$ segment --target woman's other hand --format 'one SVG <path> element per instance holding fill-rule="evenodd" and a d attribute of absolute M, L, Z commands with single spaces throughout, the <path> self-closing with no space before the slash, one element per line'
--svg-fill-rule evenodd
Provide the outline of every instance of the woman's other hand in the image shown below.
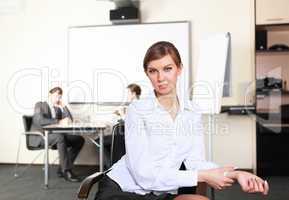
<path fill-rule="evenodd" d="M 229 178 L 226 174 L 234 171 L 234 167 L 223 167 L 214 169 L 206 170 L 200 170 L 198 174 L 198 178 L 199 182 L 205 182 L 212 187 L 219 190 L 229 187 L 234 183 L 234 179 L 230 177 Z"/>

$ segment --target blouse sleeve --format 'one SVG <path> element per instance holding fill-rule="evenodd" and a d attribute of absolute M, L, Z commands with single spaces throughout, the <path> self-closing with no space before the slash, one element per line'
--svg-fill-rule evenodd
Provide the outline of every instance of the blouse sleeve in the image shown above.
<path fill-rule="evenodd" d="M 184 162 L 187 169 L 191 170 L 195 169 L 196 170 L 201 170 L 217 168 L 219 166 L 213 162 L 207 161 L 206 162 L 205 153 L 204 136 L 203 132 L 204 132 L 201 114 L 194 114 L 193 121 L 192 120 L 193 140 L 193 145 Z"/>

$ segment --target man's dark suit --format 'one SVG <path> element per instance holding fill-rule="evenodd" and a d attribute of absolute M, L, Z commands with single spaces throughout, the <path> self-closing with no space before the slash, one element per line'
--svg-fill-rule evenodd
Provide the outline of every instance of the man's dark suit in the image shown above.
<path fill-rule="evenodd" d="M 71 170 L 73 163 L 81 149 L 84 143 L 84 139 L 80 136 L 65 134 L 66 133 L 61 134 L 57 133 L 48 135 L 49 145 L 54 145 L 56 143 L 59 154 L 60 165 L 63 172 L 67 170 Z M 39 102 L 35 104 L 33 120 L 31 128 L 32 131 L 38 131 L 43 132 L 43 126 L 52 124 L 56 124 L 59 120 L 68 117 L 72 120 L 72 116 L 67 107 L 66 106 L 61 112 L 61 108 L 55 108 L 56 114 L 55 118 L 52 117 L 52 113 L 49 104 L 46 102 Z M 38 136 L 30 137 L 30 144 L 36 147 L 40 146 L 44 146 L 44 142 L 42 138 Z"/>

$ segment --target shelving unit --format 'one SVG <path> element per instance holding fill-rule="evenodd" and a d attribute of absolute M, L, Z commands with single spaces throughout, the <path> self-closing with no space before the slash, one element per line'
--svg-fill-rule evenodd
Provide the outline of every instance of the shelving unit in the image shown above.
<path fill-rule="evenodd" d="M 261 0 L 256 0 L 256 36 L 258 31 L 262 31 L 264 35 L 263 40 L 265 48 L 259 50 L 256 46 L 255 56 L 256 64 L 256 80 L 261 85 L 256 86 L 256 127 L 257 149 L 257 174 L 261 176 L 289 176 L 289 150 L 288 146 L 289 142 L 289 119 L 285 119 L 289 114 L 289 110 L 284 110 L 283 104 L 289 104 L 289 49 L 283 49 L 273 50 L 268 48 L 276 44 L 281 44 L 289 46 L 289 21 L 288 12 L 278 12 L 278 9 L 289 9 L 285 5 L 281 6 L 281 2 L 288 4 L 289 1 L 279 0 L 276 1 L 270 0 L 265 1 Z M 270 7 L 271 3 L 275 5 L 275 7 Z M 271 83 L 267 84 L 270 78 Z M 264 82 L 264 88 L 261 88 Z M 256 38 L 257 42 L 260 38 Z M 282 16 L 285 13 L 286 15 Z"/>

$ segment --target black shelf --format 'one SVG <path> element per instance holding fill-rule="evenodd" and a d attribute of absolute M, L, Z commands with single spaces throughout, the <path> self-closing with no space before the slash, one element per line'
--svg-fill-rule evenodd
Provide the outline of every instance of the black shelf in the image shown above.
<path fill-rule="evenodd" d="M 289 91 L 285 90 L 277 90 L 271 89 L 273 90 L 266 90 L 260 91 L 256 91 L 256 94 L 257 96 L 262 95 L 266 96 L 275 95 L 289 95 Z"/>
<path fill-rule="evenodd" d="M 278 31 L 283 30 L 288 30 L 289 28 L 289 23 L 284 23 L 280 24 L 268 24 L 256 25 L 256 30 L 262 30 L 273 31 L 276 30 L 274 31 L 278 30 L 276 31 L 280 30 Z"/>
<path fill-rule="evenodd" d="M 231 106 L 222 106 L 221 109 L 221 113 L 228 113 L 230 115 L 250 115 L 255 114 L 256 110 L 256 106 L 254 105 L 233 105 Z"/>
<path fill-rule="evenodd" d="M 279 54 L 284 53 L 289 53 L 289 50 L 256 50 L 256 52 L 257 54 L 262 53 L 267 53 L 265 54 L 270 53 L 281 53 Z"/>

